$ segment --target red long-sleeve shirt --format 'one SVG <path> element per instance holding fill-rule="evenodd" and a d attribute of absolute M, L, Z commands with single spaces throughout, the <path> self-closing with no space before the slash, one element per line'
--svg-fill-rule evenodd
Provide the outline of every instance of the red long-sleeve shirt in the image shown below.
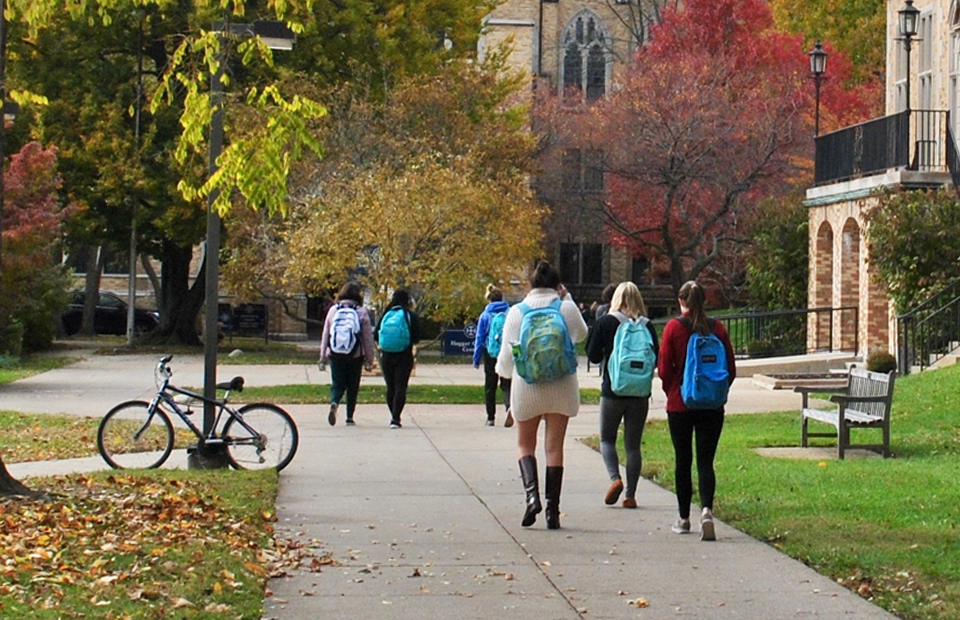
<path fill-rule="evenodd" d="M 666 324 L 661 340 L 658 362 L 658 374 L 661 380 L 663 389 L 667 397 L 666 411 L 670 413 L 680 413 L 689 411 L 682 399 L 680 390 L 685 366 L 687 346 L 691 333 L 679 319 L 673 319 Z M 728 334 L 723 324 L 718 320 L 712 320 L 712 331 L 722 342 L 726 351 L 729 382 L 732 384 L 736 376 L 736 369 L 734 353 Z M 689 313 L 684 313 L 684 316 L 689 318 Z"/>

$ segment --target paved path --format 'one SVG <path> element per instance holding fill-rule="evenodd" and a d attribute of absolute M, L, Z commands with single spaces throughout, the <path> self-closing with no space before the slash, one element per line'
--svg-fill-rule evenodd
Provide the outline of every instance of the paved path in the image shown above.
<path fill-rule="evenodd" d="M 597 433 L 597 406 L 587 406 L 572 420 L 567 445 L 561 531 L 546 531 L 542 517 L 532 529 L 519 527 L 523 498 L 516 462 L 514 431 L 484 426 L 481 406 L 410 405 L 404 413 L 404 429 L 390 430 L 384 406 L 360 406 L 355 427 L 328 426 L 323 406 L 288 406 L 302 432 L 299 456 L 282 475 L 278 503 L 278 535 L 303 542 L 316 554 L 330 554 L 336 563 L 317 573 L 301 570 L 271 581 L 264 617 L 279 620 L 312 620 L 317 618 L 396 619 L 460 618 L 495 619 L 688 618 L 754 620 L 809 618 L 893 619 L 890 615 L 770 547 L 719 523 L 716 543 L 700 542 L 696 535 L 678 536 L 668 531 L 676 511 L 674 495 L 641 480 L 638 511 L 606 506 L 601 501 L 608 483 L 598 454 L 576 440 Z M 99 415 L 117 401 L 151 394 L 153 357 L 97 358 L 0 388 L 0 408 Z M 800 398 L 792 394 L 766 391 L 745 380 L 734 383 L 730 410 L 737 413 L 796 408 Z M 220 368 L 221 379 L 242 373 L 252 385 L 325 381 L 314 366 Z M 421 366 L 415 382 L 480 382 L 480 371 L 459 367 Z M 18 478 L 102 466 L 91 459 L 36 465 L 10 465 Z M 174 360 L 175 377 L 185 384 L 198 384 L 203 362 L 196 356 Z M 585 386 L 597 378 L 584 376 Z"/>

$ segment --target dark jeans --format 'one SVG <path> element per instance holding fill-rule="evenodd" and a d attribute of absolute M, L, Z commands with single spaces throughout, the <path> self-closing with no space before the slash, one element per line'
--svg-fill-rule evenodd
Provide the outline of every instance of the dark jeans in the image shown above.
<path fill-rule="evenodd" d="M 331 402 L 340 403 L 346 392 L 346 419 L 352 419 L 355 409 L 363 367 L 364 360 L 362 356 L 358 357 L 330 355 L 331 383 Z"/>
<path fill-rule="evenodd" d="M 484 387 L 486 411 L 488 419 L 494 419 L 496 411 L 497 393 L 498 383 L 503 395 L 505 409 L 510 409 L 510 399 L 511 379 L 507 377 L 501 377 L 495 372 L 496 362 L 496 358 L 491 356 L 484 350 L 482 355 L 484 372 Z"/>
<path fill-rule="evenodd" d="M 392 421 L 399 422 L 401 418 L 401 414 L 406 402 L 408 385 L 414 362 L 412 351 L 396 353 L 382 352 L 381 357 L 381 364 L 383 375 L 386 385 L 386 399 L 388 408 L 391 414 Z"/>
<path fill-rule="evenodd" d="M 676 491 L 680 518 L 687 519 L 690 515 L 690 504 L 692 496 L 692 479 L 691 472 L 693 457 L 693 437 L 695 433 L 699 494 L 701 507 L 712 509 L 716 485 L 714 466 L 714 459 L 724 423 L 724 413 L 720 410 L 696 410 L 682 413 L 667 413 L 671 437 L 674 446 L 676 463 L 675 476 Z"/>

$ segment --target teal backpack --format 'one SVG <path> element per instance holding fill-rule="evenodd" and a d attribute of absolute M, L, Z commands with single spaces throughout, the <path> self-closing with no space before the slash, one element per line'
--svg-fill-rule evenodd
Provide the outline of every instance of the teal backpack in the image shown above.
<path fill-rule="evenodd" d="M 399 353 L 410 347 L 411 342 L 409 321 L 405 310 L 400 306 L 395 306 L 386 312 L 381 323 L 379 334 L 379 344 L 381 351 L 392 353 Z"/>
<path fill-rule="evenodd" d="M 518 304 L 522 317 L 520 327 L 519 340 L 513 352 L 517 373 L 528 383 L 536 383 L 554 381 L 576 372 L 578 362 L 575 348 L 572 342 L 564 319 L 559 309 L 562 302 L 558 299 L 546 307 L 533 309 L 525 303 Z"/>
<path fill-rule="evenodd" d="M 489 356 L 495 358 L 499 355 L 501 349 L 503 328 L 505 321 L 507 311 L 505 310 L 492 315 L 489 326 L 485 347 Z"/>
<path fill-rule="evenodd" d="M 630 319 L 621 312 L 610 313 L 621 322 L 615 334 L 613 348 L 608 360 L 607 370 L 612 391 L 618 396 L 647 397 L 651 395 L 654 370 L 656 365 L 656 357 L 647 318 Z"/>

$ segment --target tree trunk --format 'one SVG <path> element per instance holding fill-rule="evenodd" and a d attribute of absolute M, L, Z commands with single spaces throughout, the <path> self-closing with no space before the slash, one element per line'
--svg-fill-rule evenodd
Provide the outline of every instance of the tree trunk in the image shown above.
<path fill-rule="evenodd" d="M 192 287 L 189 282 L 191 261 L 193 254 L 193 246 L 180 246 L 165 240 L 163 244 L 163 254 L 161 270 L 161 286 L 158 301 L 161 323 L 158 329 L 151 333 L 145 340 L 151 343 L 170 343 L 194 345 L 201 345 L 198 329 L 198 315 L 204 300 L 204 288 L 205 278 L 203 265 L 200 266 L 197 278 Z"/>
<path fill-rule="evenodd" d="M 95 335 L 95 316 L 96 308 L 99 302 L 99 294 L 101 278 L 105 256 L 102 248 L 95 246 L 88 246 L 85 279 L 85 300 L 79 334 L 87 336 Z"/>
<path fill-rule="evenodd" d="M 7 469 L 1 457 L 0 458 L 0 497 L 22 496 L 27 497 L 43 497 L 43 494 L 30 489 L 11 476 Z"/>

